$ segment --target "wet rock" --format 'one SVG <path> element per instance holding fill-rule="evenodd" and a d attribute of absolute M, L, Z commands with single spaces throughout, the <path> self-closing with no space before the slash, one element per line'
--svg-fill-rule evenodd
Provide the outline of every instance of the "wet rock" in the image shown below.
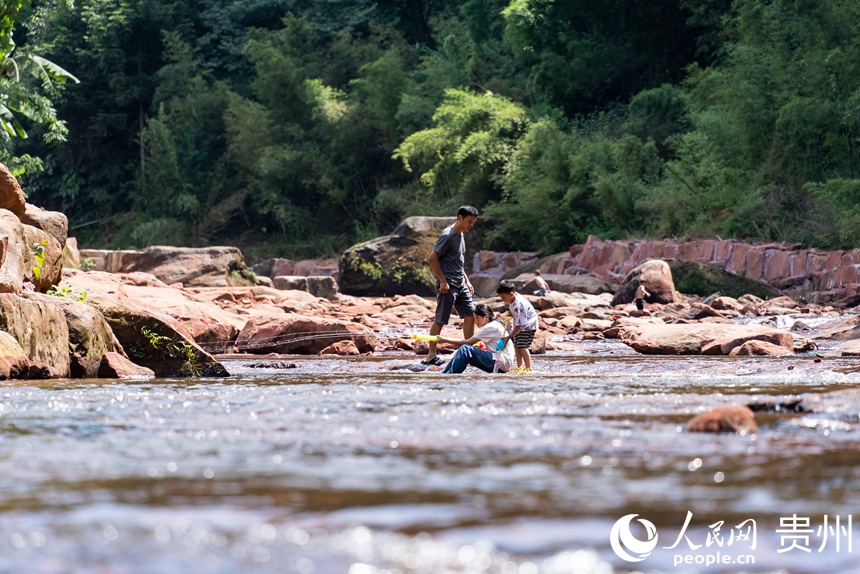
<path fill-rule="evenodd" d="M 644 280 L 645 289 L 651 294 L 644 300 L 648 303 L 655 303 L 668 304 L 676 301 L 677 296 L 671 270 L 667 262 L 659 259 L 652 259 L 645 262 L 630 271 L 619 286 L 612 301 L 612 306 L 630 304 L 634 299 L 635 292 L 639 285 L 640 280 Z"/>
<path fill-rule="evenodd" d="M 794 347 L 792 335 L 786 331 L 773 329 L 764 331 L 752 332 L 741 334 L 735 334 L 731 336 L 719 338 L 703 344 L 700 354 L 707 355 L 729 355 L 737 348 L 752 341 L 756 341 L 776 346 L 784 349 L 789 353 L 793 352 Z M 757 348 L 754 346 L 748 348 L 752 349 Z M 759 347 L 763 350 L 767 347 Z M 745 352 L 741 354 L 752 354 Z"/>
<path fill-rule="evenodd" d="M 582 319 L 574 315 L 563 317 L 558 323 L 558 327 L 562 329 L 566 334 L 574 334 L 582 330 L 583 324 Z"/>
<path fill-rule="evenodd" d="M 789 355 L 794 353 L 793 349 L 789 349 L 785 347 L 764 341 L 758 340 L 752 340 L 746 342 L 741 345 L 734 348 L 729 352 L 729 356 L 776 356 Z"/>
<path fill-rule="evenodd" d="M 151 369 L 137 365 L 121 354 L 116 352 L 109 352 L 104 355 L 99 364 L 96 375 L 100 378 L 150 378 L 156 375 Z"/>
<path fill-rule="evenodd" d="M 361 354 L 361 353 L 353 341 L 339 341 L 321 350 L 319 354 L 323 355 L 356 356 Z"/>
<path fill-rule="evenodd" d="M 223 377 L 230 375 L 223 366 L 195 342 L 191 332 L 178 320 L 163 312 L 152 309 L 124 297 L 101 293 L 89 293 L 87 301 L 101 312 L 131 361 L 139 365 L 152 369 L 158 377 L 185 376 Z"/>
<path fill-rule="evenodd" d="M 245 325 L 237 337 L 235 348 L 237 352 L 264 353 L 275 352 L 285 354 L 316 354 L 337 341 L 352 341 L 361 353 L 372 352 L 378 343 L 378 339 L 373 331 L 361 324 L 319 317 L 299 315 L 285 315 L 281 316 L 264 316 L 252 317 Z"/>
<path fill-rule="evenodd" d="M 710 343 L 709 352 L 713 354 L 718 347 L 721 354 L 726 354 L 733 348 L 753 339 L 764 340 L 792 348 L 792 337 L 789 332 L 771 328 L 748 325 L 739 325 L 728 323 L 701 323 L 677 324 L 645 324 L 626 327 L 619 332 L 619 338 L 626 344 L 643 354 L 660 354 L 673 355 L 702 353 L 704 346 Z"/>
<path fill-rule="evenodd" d="M 748 406 L 738 405 L 726 407 L 716 407 L 705 413 L 698 415 L 689 421 L 686 428 L 688 432 L 737 432 L 743 434 L 754 433 L 758 430 L 753 411 Z"/>

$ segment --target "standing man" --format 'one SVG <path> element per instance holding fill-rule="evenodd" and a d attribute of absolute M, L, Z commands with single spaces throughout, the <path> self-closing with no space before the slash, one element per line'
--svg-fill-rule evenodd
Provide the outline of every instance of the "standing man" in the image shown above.
<path fill-rule="evenodd" d="M 645 280 L 640 278 L 637 283 L 639 283 L 634 295 L 634 301 L 636 305 L 638 311 L 643 311 L 644 309 L 645 298 L 651 295 L 645 288 Z"/>
<path fill-rule="evenodd" d="M 470 339 L 474 333 L 474 305 L 472 299 L 474 289 L 465 272 L 464 267 L 466 246 L 463 233 L 472 229 L 477 219 L 478 210 L 471 206 L 461 206 L 458 211 L 457 218 L 453 225 L 445 228 L 440 235 L 428 259 L 432 270 L 437 278 L 437 303 L 434 321 L 430 328 L 430 335 L 439 335 L 444 325 L 448 323 L 452 311 L 455 307 L 458 314 L 463 320 L 463 339 Z M 429 342 L 428 356 L 421 364 L 441 365 L 445 362 L 436 355 L 436 342 Z"/>

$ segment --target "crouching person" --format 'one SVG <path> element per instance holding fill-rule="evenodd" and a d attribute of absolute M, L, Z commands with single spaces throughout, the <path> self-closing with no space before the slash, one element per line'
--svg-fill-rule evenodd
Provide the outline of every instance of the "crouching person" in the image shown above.
<path fill-rule="evenodd" d="M 467 366 L 471 365 L 488 372 L 493 372 L 497 355 L 499 359 L 499 372 L 508 372 L 513 368 L 515 354 L 513 345 L 509 340 L 499 355 L 496 349 L 498 342 L 506 336 L 505 327 L 486 304 L 478 304 L 474 310 L 475 325 L 478 329 L 474 336 L 467 339 L 453 339 L 439 336 L 438 342 L 460 346 L 444 369 L 443 374 L 464 372 Z M 474 344 L 482 341 L 488 350 L 483 350 Z"/>

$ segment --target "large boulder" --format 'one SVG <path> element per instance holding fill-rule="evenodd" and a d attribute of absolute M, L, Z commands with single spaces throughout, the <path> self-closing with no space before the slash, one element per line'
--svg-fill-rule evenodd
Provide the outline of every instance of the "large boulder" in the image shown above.
<path fill-rule="evenodd" d="M 43 230 L 56 239 L 61 246 L 65 246 L 68 235 L 68 219 L 64 213 L 52 211 L 48 211 L 30 204 L 26 204 L 25 212 L 20 218 L 21 222 L 39 229 Z"/>
<path fill-rule="evenodd" d="M 635 293 L 639 285 L 640 281 L 644 281 L 644 286 L 650 294 L 645 301 L 649 303 L 655 303 L 668 304 L 677 301 L 677 296 L 671 270 L 667 262 L 659 259 L 653 259 L 644 262 L 629 272 L 616 290 L 612 305 L 625 305 L 633 302 Z"/>
<path fill-rule="evenodd" d="M 336 342 L 343 341 L 352 341 L 360 353 L 372 352 L 378 343 L 375 333 L 366 326 L 356 323 L 325 318 L 289 314 L 281 316 L 260 316 L 251 318 L 239 334 L 235 344 L 236 352 L 263 354 L 274 352 L 284 354 L 317 354 Z"/>
<path fill-rule="evenodd" d="M 56 296 L 37 293 L 25 293 L 24 297 L 29 300 L 39 302 L 60 309 L 64 314 L 68 330 L 68 349 L 70 368 L 70 376 L 77 378 L 97 378 L 103 356 L 107 353 L 113 353 L 117 351 L 114 334 L 104 317 L 97 309 L 90 305 L 65 296 Z M 76 297 L 81 294 L 71 294 Z"/>
<path fill-rule="evenodd" d="M 160 246 L 154 246 L 143 250 L 129 251 L 111 251 L 81 250 L 81 256 L 94 259 L 96 269 L 116 273 L 146 272 L 153 275 L 168 285 L 178 283 L 188 286 L 213 286 L 246 285 L 253 283 L 253 276 L 247 268 L 240 250 L 234 247 L 217 247 L 191 248 Z"/>
<path fill-rule="evenodd" d="M 58 307 L 39 301 L 26 299 L 11 293 L 0 294 L 0 330 L 7 332 L 13 336 L 27 355 L 31 365 L 41 369 L 50 377 L 66 377 L 70 376 L 69 331 L 64 314 Z"/>
<path fill-rule="evenodd" d="M 0 209 L 0 292 L 9 293 L 20 293 L 26 283 L 32 284 L 31 288 L 40 291 L 45 291 L 58 282 L 61 276 L 63 259 L 62 246 L 55 237 L 44 231 L 28 225 L 22 224 L 18 217 L 8 210 Z"/>
<path fill-rule="evenodd" d="M 621 329 L 619 335 L 620 340 L 642 354 L 675 355 L 700 354 L 706 345 L 717 342 L 712 348 L 720 354 L 727 354 L 734 348 L 750 340 L 764 340 L 790 349 L 794 347 L 791 333 L 778 329 L 761 326 L 726 323 L 672 324 L 649 324 L 631 325 Z"/>
<path fill-rule="evenodd" d="M 188 331 L 195 342 L 211 353 L 224 353 L 236 338 L 247 319 L 223 309 L 217 304 L 201 300 L 185 290 L 175 289 L 166 286 L 132 285 L 124 284 L 123 291 L 127 297 L 151 309 L 155 309 L 179 321 Z"/>
<path fill-rule="evenodd" d="M 352 246 L 344 252 L 340 260 L 339 275 L 340 291 L 345 294 L 359 296 L 383 296 L 415 294 L 423 296 L 435 295 L 435 277 L 427 260 L 441 231 L 456 221 L 455 217 L 411 217 L 402 222 L 391 234 Z M 469 231 L 466 235 L 467 255 L 465 260 L 470 261 L 469 252 L 478 246 L 472 246 L 473 234 Z"/>
<path fill-rule="evenodd" d="M 11 211 L 15 216 L 19 218 L 24 215 L 26 207 L 25 197 L 23 191 L 15 177 L 11 173 L 9 169 L 4 164 L 0 163 L 0 209 L 5 209 Z"/>
<path fill-rule="evenodd" d="M 195 343 L 191 334 L 180 322 L 164 313 L 147 308 L 126 298 L 121 298 L 111 294 L 88 294 L 87 301 L 101 311 L 130 360 L 137 364 L 152 369 L 158 377 L 183 376 L 223 377 L 229 375 L 225 368 L 207 352 Z"/>

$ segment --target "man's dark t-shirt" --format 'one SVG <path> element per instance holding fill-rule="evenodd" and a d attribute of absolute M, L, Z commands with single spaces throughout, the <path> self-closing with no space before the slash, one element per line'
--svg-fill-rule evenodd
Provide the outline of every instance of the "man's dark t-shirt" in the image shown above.
<path fill-rule="evenodd" d="M 444 229 L 440 235 L 434 247 L 433 251 L 439 254 L 439 261 L 444 276 L 451 287 L 462 287 L 464 284 L 464 279 L 465 243 L 463 235 L 455 231 L 451 225 Z"/>

